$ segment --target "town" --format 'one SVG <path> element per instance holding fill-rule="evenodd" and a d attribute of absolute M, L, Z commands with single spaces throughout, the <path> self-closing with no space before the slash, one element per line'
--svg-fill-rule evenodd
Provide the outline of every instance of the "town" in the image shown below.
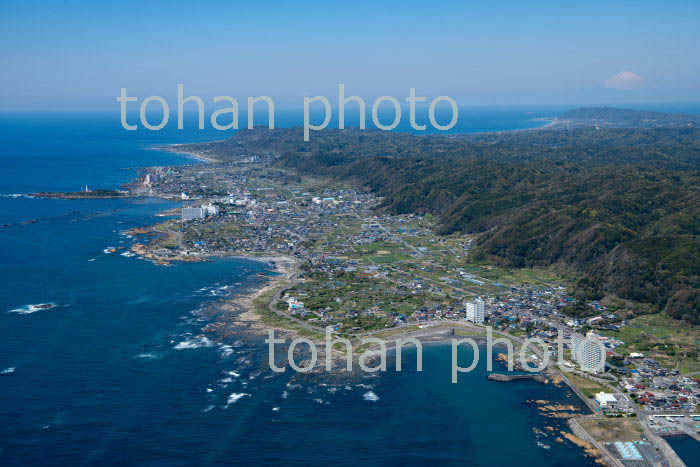
<path fill-rule="evenodd" d="M 133 195 L 163 196 L 184 204 L 167 220 L 151 228 L 151 241 L 138 240 L 131 250 L 160 264 L 218 256 L 290 257 L 294 265 L 274 292 L 266 295 L 256 310 L 270 322 L 320 340 L 328 326 L 340 338 L 383 338 L 448 326 L 471 335 L 482 333 L 487 325 L 519 346 L 528 339 L 541 339 L 552 357 L 557 355 L 557 335 L 564 336 L 564 378 L 599 418 L 624 420 L 635 417 L 642 422 L 645 438 L 659 440 L 658 435 L 687 433 L 699 440 L 700 414 L 696 413 L 700 398 L 697 329 L 669 330 L 670 323 L 658 317 L 631 316 L 620 307 L 591 300 L 587 317 L 573 318 L 566 312 L 573 299 L 566 291 L 565 280 L 545 270 L 510 269 L 469 261 L 469 254 L 476 237 L 467 235 L 438 236 L 434 233 L 430 216 L 382 214 L 381 199 L 356 187 L 322 179 L 303 178 L 273 167 L 256 156 L 243 156 L 234 162 L 151 169 L 129 188 Z M 545 356 L 532 345 L 528 347 L 528 357 L 535 367 Z M 615 448 L 613 439 L 606 450 L 614 457 L 630 447 Z M 637 425 L 631 436 L 642 436 L 641 428 Z"/>

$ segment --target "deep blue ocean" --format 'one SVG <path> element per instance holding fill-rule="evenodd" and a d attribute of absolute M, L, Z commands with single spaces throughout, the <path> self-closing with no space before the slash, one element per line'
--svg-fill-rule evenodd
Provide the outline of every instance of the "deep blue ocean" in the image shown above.
<path fill-rule="evenodd" d="M 459 384 L 450 384 L 450 348 L 443 346 L 425 347 L 422 373 L 409 366 L 402 372 L 356 376 L 277 374 L 267 368 L 267 349 L 261 338 L 241 332 L 217 343 L 200 335 L 218 301 L 258 282 L 271 271 L 265 263 L 235 259 L 161 267 L 139 259 L 104 253 L 103 248 L 130 245 L 124 230 L 157 222 L 153 215 L 177 204 L 157 199 L 121 200 L 63 200 L 33 199 L 11 195 L 41 191 L 77 190 L 86 184 L 95 188 L 115 188 L 134 177 L 134 167 L 198 162 L 179 156 L 147 149 L 155 144 L 221 139 L 224 135 L 214 130 L 175 130 L 125 132 L 116 114 L 23 114 L 0 117 L 0 309 L 0 465 L 300 465 L 491 465 L 574 466 L 594 465 L 575 447 L 554 442 L 554 436 L 535 432 L 547 425 L 564 430 L 563 423 L 542 417 L 528 399 L 579 403 L 570 391 L 529 381 L 502 383 L 487 382 L 485 368 L 460 376 Z M 538 124 L 531 119 L 555 115 L 552 109 L 475 109 L 461 114 L 457 132 L 524 128 Z M 296 114 L 278 118 L 277 126 L 300 123 Z M 51 309 L 36 310 L 30 305 L 55 304 Z"/>

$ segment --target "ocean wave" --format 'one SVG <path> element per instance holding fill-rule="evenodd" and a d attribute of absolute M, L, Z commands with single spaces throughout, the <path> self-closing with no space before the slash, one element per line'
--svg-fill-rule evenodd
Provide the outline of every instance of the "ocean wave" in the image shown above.
<path fill-rule="evenodd" d="M 375 392 L 369 391 L 364 394 L 363 393 L 363 398 L 366 402 L 367 401 L 375 402 L 379 400 L 379 397 L 374 393 Z"/>
<path fill-rule="evenodd" d="M 9 367 L 7 368 L 6 368 L 1 371 L 0 370 L 0 374 L 4 375 L 6 374 L 10 374 L 14 372 L 15 371 L 15 367 Z"/>
<path fill-rule="evenodd" d="M 240 374 L 234 371 L 226 371 L 225 374 L 236 378 L 240 377 Z"/>
<path fill-rule="evenodd" d="M 216 406 L 213 405 L 210 405 L 206 406 L 203 410 L 203 412 L 207 412 L 211 410 Z"/>
<path fill-rule="evenodd" d="M 231 345 L 227 345 L 223 344 L 224 345 L 220 345 L 220 354 L 222 358 L 225 358 L 231 356 L 234 352 L 233 348 Z"/>
<path fill-rule="evenodd" d="M 196 294 L 218 297 L 229 295 L 231 287 L 232 286 L 226 285 L 221 286 L 217 284 L 211 286 L 203 287 L 196 290 Z"/>
<path fill-rule="evenodd" d="M 211 347 L 215 344 L 210 340 L 203 336 L 199 337 L 185 340 L 175 345 L 174 349 L 178 350 L 187 349 L 193 349 L 203 347 Z"/>
<path fill-rule="evenodd" d="M 15 309 L 9 310 L 8 313 L 27 314 L 36 313 L 34 312 L 45 310 L 49 310 L 58 306 L 55 303 L 51 302 L 49 303 L 31 304 L 25 305 Z"/>
<path fill-rule="evenodd" d="M 146 360 L 160 359 L 161 355 L 154 353 L 139 353 L 133 358 L 148 359 Z"/>
<path fill-rule="evenodd" d="M 272 411 L 277 412 L 280 410 L 280 407 L 276 406 L 272 408 Z"/>
<path fill-rule="evenodd" d="M 284 390 L 281 396 L 282 399 L 287 399 L 289 397 L 289 393 L 285 390 L 285 392 Z"/>
<path fill-rule="evenodd" d="M 231 393 L 228 398 L 227 401 L 227 405 L 235 403 L 242 398 L 251 395 L 247 393 Z"/>

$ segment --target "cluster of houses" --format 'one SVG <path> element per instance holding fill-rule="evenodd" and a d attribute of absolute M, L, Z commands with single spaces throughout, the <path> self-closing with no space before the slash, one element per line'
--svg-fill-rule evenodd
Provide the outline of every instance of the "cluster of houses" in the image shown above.
<path fill-rule="evenodd" d="M 700 379 L 682 375 L 678 370 L 665 370 L 657 360 L 641 356 L 636 358 L 637 362 L 629 377 L 622 378 L 619 382 L 619 387 L 647 409 L 651 411 L 694 411 L 700 401 Z"/>
<path fill-rule="evenodd" d="M 595 395 L 595 401 L 603 412 L 608 415 L 627 414 L 634 412 L 632 401 L 625 395 L 620 393 L 612 393 L 600 392 Z"/>
<path fill-rule="evenodd" d="M 381 280 L 387 299 L 410 297 L 427 298 L 423 302 L 403 311 L 385 310 L 376 303 L 359 310 L 344 306 L 342 297 L 336 297 L 334 305 L 309 310 L 299 294 L 292 293 L 284 299 L 289 313 L 323 325 L 332 324 L 337 330 L 352 331 L 345 323 L 359 317 L 384 317 L 388 326 L 468 319 L 479 324 L 484 323 L 506 332 L 543 339 L 554 352 L 559 331 L 563 332 L 566 343 L 582 329 L 618 329 L 626 323 L 597 302 L 590 302 L 596 316 L 578 320 L 565 317 L 561 310 L 573 301 L 562 286 L 526 285 L 508 288 L 496 282 L 490 284 L 504 289 L 502 294 L 479 301 L 446 294 L 442 288 L 486 285 L 484 280 L 469 271 L 459 268 L 449 269 L 431 262 L 405 263 L 399 274 L 391 262 L 367 263 L 353 258 L 353 252 L 377 243 L 416 244 L 403 249 L 405 255 L 418 259 L 428 252 L 426 246 L 414 241 L 414 237 L 429 238 L 428 232 L 416 227 L 416 216 L 376 216 L 371 210 L 380 200 L 370 194 L 344 188 L 308 190 L 290 184 L 284 173 L 271 171 L 262 173 L 253 165 L 238 165 L 235 170 L 211 166 L 170 168 L 167 174 L 156 172 L 146 174 L 142 185 L 166 193 L 181 193 L 180 198 L 199 201 L 181 209 L 182 229 L 185 249 L 205 254 L 240 252 L 278 252 L 298 258 L 305 266 L 299 277 L 302 282 L 320 277 L 328 278 L 321 285 L 329 290 L 338 287 L 338 275 L 349 274 L 358 279 L 371 278 Z M 623 376 L 619 389 L 650 410 L 692 410 L 698 402 L 698 381 L 664 369 L 655 361 L 631 354 L 635 364 L 612 368 Z M 606 411 L 627 410 L 624 406 L 628 398 L 605 395 L 598 402 Z M 593 331 L 591 335 L 603 343 L 607 357 L 619 357 L 614 350 L 624 342 Z M 347 236 L 330 242 L 323 238 L 324 232 L 337 231 L 344 219 L 360 228 L 350 230 Z M 468 253 L 473 240 L 465 239 L 461 245 L 450 244 L 450 254 L 457 258 Z M 222 226 L 221 234 L 198 237 L 197 229 L 188 229 L 199 224 L 210 227 Z M 447 248 L 442 239 L 433 239 L 430 248 Z M 234 235 L 225 229 L 233 223 L 237 227 Z M 328 247 L 318 249 L 319 243 Z"/>

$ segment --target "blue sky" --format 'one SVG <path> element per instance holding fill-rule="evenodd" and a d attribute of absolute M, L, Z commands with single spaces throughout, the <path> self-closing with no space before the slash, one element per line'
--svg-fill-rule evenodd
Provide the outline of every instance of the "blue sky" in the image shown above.
<path fill-rule="evenodd" d="M 232 95 L 244 103 L 246 96 L 270 95 L 279 107 L 301 106 L 303 96 L 336 96 L 338 83 L 345 83 L 346 93 L 373 99 L 383 94 L 404 98 L 410 86 L 425 96 L 450 95 L 461 105 L 600 104 L 700 101 L 700 1 L 464 1 L 431 2 L 397 1 L 308 2 L 291 2 L 157 2 L 32 2 L 0 2 L 0 109 L 112 109 L 121 86 L 140 98 L 152 94 L 174 99 L 177 83 L 184 83 L 186 93 L 203 96 Z M 607 81 L 624 71 L 620 81 Z"/>

